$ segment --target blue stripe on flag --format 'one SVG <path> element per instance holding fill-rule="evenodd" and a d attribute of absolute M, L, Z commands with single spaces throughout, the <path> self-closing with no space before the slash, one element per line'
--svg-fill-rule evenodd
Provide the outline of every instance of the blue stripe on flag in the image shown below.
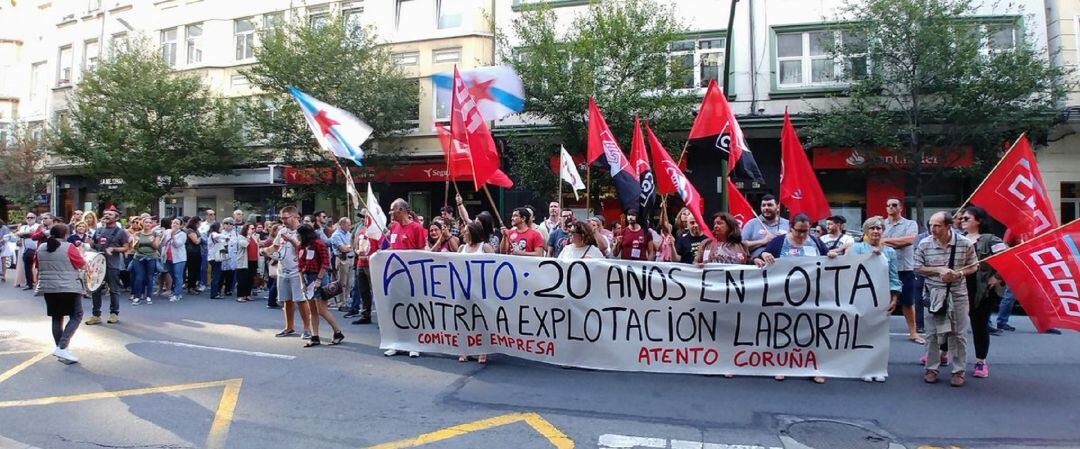
<path fill-rule="evenodd" d="M 1067 234 L 1063 235 L 1063 239 L 1069 248 L 1072 253 L 1075 260 L 1080 260 L 1080 250 L 1078 250 L 1077 246 L 1072 236 Z"/>
<path fill-rule="evenodd" d="M 364 155 L 363 149 L 353 147 L 344 139 L 340 135 L 334 126 L 330 127 L 330 131 L 338 142 L 349 154 L 345 157 L 352 160 L 357 166 L 362 166 L 361 161 Z"/>
<path fill-rule="evenodd" d="M 490 90 L 495 101 L 512 110 L 519 112 L 524 109 L 524 99 L 506 91 L 496 87 L 491 87 Z M 452 77 L 444 74 L 436 74 L 431 76 L 437 89 L 446 89 L 448 90 L 452 88 Z"/>

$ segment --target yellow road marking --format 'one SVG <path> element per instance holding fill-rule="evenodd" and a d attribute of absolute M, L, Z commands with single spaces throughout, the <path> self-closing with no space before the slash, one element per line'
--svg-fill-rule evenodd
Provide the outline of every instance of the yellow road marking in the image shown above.
<path fill-rule="evenodd" d="M 558 449 L 572 449 L 576 446 L 573 441 L 549 422 L 536 413 L 515 413 L 503 415 L 449 427 L 414 437 L 369 447 L 368 449 L 396 449 L 409 448 L 456 437 L 469 433 L 518 422 L 524 422 L 542 435 Z"/>
<path fill-rule="evenodd" d="M 132 396 L 165 393 L 172 393 L 207 388 L 224 387 L 205 445 L 209 449 L 224 449 L 242 384 L 243 379 L 237 378 L 227 380 L 163 386 L 114 391 L 110 391 L 22 400 L 4 401 L 0 402 L 0 408 L 7 408 L 68 403 L 100 399 L 112 399 Z M 44 353 L 1 375 L 0 381 L 5 380 L 50 353 Z"/>
<path fill-rule="evenodd" d="M 18 365 L 1 374 L 0 375 L 0 384 L 37 362 L 52 354 L 50 352 L 42 352 Z"/>

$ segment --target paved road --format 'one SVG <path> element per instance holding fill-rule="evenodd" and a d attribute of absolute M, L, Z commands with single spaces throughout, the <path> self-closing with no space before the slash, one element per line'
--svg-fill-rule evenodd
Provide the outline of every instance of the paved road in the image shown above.
<path fill-rule="evenodd" d="M 119 325 L 82 326 L 72 346 L 83 362 L 69 367 L 42 353 L 52 349 L 43 300 L 4 284 L 0 286 L 0 447 L 83 448 L 119 447 L 303 448 L 420 447 L 431 448 L 781 448 L 914 448 L 929 446 L 972 448 L 1080 447 L 1080 334 L 1037 335 L 1023 316 L 1014 320 L 1019 331 L 992 340 L 992 378 L 971 380 L 965 389 L 921 383 L 920 348 L 901 337 L 903 323 L 894 317 L 889 381 L 883 385 L 834 379 L 824 386 L 793 379 L 780 383 L 769 379 L 666 375 L 570 370 L 498 356 L 485 366 L 445 357 L 383 357 L 375 326 L 348 326 L 344 345 L 303 350 L 300 338 L 274 339 L 282 315 L 255 302 L 243 304 L 192 297 L 178 303 L 157 302 L 150 306 L 123 306 Z"/>

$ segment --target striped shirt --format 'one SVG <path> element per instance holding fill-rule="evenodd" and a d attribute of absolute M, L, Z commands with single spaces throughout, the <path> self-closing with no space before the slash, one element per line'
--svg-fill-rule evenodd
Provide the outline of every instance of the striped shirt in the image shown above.
<path fill-rule="evenodd" d="M 977 263 L 978 260 L 974 245 L 970 240 L 953 230 L 950 234 L 950 241 L 948 245 L 942 246 L 938 240 L 931 235 L 919 242 L 915 252 L 915 269 L 926 267 L 948 267 L 952 247 L 956 245 L 956 253 L 952 269 L 959 269 Z M 968 297 L 966 282 L 962 279 L 952 282 L 949 286 L 953 299 L 964 299 Z M 942 281 L 940 276 L 926 276 L 925 281 L 926 287 L 932 289 L 942 289 L 946 287 L 946 283 Z"/>

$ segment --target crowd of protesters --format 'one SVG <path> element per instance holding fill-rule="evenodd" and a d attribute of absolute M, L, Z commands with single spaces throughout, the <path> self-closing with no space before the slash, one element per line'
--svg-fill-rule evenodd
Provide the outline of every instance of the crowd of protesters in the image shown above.
<path fill-rule="evenodd" d="M 952 361 L 951 385 L 962 386 L 965 382 L 968 331 L 972 335 L 975 351 L 974 378 L 989 377 L 989 336 L 1015 329 L 1007 324 L 1015 298 L 992 268 L 977 261 L 1023 240 L 1024 236 L 997 237 L 990 232 L 990 220 L 983 209 L 971 206 L 951 215 L 939 212 L 930 217 L 927 233 L 919 234 L 916 222 L 903 217 L 903 202 L 893 197 L 886 202 L 887 217 L 872 216 L 862 224 L 861 233 L 848 233 L 844 216 L 833 216 L 818 224 L 802 213 L 783 219 L 777 198 L 766 194 L 760 202 L 760 214 L 742 224 L 729 214 L 716 213 L 709 224 L 698 223 L 688 209 L 679 210 L 672 224 L 664 213 L 653 227 L 634 210 L 625 211 L 621 221 L 608 225 L 603 215 L 580 219 L 553 200 L 543 221 L 529 205 L 512 210 L 508 224 L 486 211 L 471 217 L 460 196 L 429 220 L 416 214 L 403 198 L 390 204 L 388 229 L 368 229 L 362 215 L 355 226 L 348 216 L 333 221 L 324 211 L 302 217 L 294 206 L 281 209 L 275 221 L 247 220 L 242 209 L 219 221 L 214 210 L 206 210 L 201 217 L 168 217 L 156 220 L 148 214 L 128 218 L 123 227 L 118 210 L 106 209 L 99 221 L 94 213 L 77 211 L 66 224 L 47 214 L 27 214 L 25 223 L 12 230 L 0 225 L 0 238 L 18 243 L 18 255 L 3 245 L 4 281 L 10 263 L 17 266 L 16 285 L 32 291 L 39 283 L 49 305 L 59 359 L 78 361 L 66 348 L 82 316 L 81 302 L 70 299 L 90 295 L 94 309 L 86 325 L 101 325 L 103 295 L 110 295 L 108 324 L 119 323 L 121 295 L 126 294 L 131 305 L 152 305 L 155 298 L 174 302 L 207 291 L 211 299 L 244 302 L 265 298 L 267 308 L 283 310 L 284 327 L 276 337 L 301 336 L 305 347 L 321 346 L 320 323 L 325 320 L 333 332 L 329 344 L 339 344 L 346 338 L 333 312 L 340 312 L 355 325 L 371 324 L 373 310 L 369 258 L 380 249 L 417 250 L 471 254 L 490 253 L 562 259 L 615 259 L 693 264 L 752 264 L 762 267 L 788 257 L 838 256 L 844 254 L 879 254 L 889 262 L 890 312 L 899 307 L 906 319 L 909 341 L 928 347 L 922 359 L 926 367 L 925 382 L 937 382 L 939 366 Z M 105 282 L 92 293 L 73 288 L 70 274 L 86 264 L 86 251 L 102 254 L 106 262 Z M 67 266 L 55 252 L 72 255 Z M 703 233 L 702 225 L 710 225 L 714 239 Z M 996 328 L 990 321 L 993 311 L 998 311 Z M 863 380 L 885 382 L 885 377 L 867 378 Z M 299 333 L 295 318 L 297 311 L 301 316 Z M 65 327 L 61 317 L 70 317 Z"/>

